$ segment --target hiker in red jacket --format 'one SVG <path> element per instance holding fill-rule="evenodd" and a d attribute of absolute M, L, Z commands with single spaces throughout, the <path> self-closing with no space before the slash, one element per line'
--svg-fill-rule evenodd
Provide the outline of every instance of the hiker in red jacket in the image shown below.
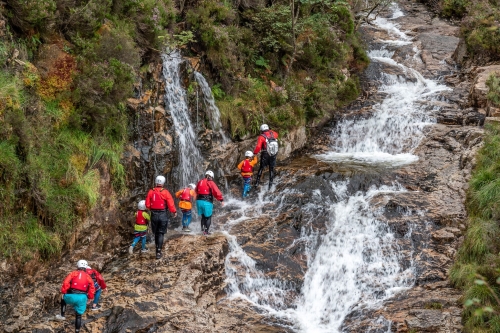
<path fill-rule="evenodd" d="M 101 309 L 101 306 L 98 304 L 100 299 L 101 292 L 107 293 L 107 286 L 102 276 L 97 270 L 93 269 L 89 266 L 87 266 L 86 273 L 93 279 L 95 291 L 94 298 L 91 310 L 94 311 Z"/>
<path fill-rule="evenodd" d="M 95 290 L 93 280 L 86 272 L 88 265 L 87 260 L 79 260 L 77 263 L 77 270 L 70 273 L 64 280 L 61 289 L 62 298 L 61 299 L 61 315 L 56 315 L 56 319 L 61 321 L 65 320 L 66 304 L 72 305 L 76 312 L 75 329 L 76 333 L 80 332 L 81 322 L 81 317 L 86 310 L 87 300 L 93 299 Z"/>
<path fill-rule="evenodd" d="M 165 176 L 157 176 L 155 180 L 155 188 L 150 190 L 146 198 L 146 207 L 151 210 L 151 229 L 155 235 L 156 255 L 156 259 L 160 259 L 162 255 L 162 251 L 164 236 L 167 230 L 169 219 L 166 209 L 168 208 L 171 213 L 174 214 L 174 219 L 177 215 L 177 214 L 173 199 L 169 191 L 163 188 L 165 181 Z"/>
<path fill-rule="evenodd" d="M 222 207 L 223 205 L 223 198 L 222 194 L 213 180 L 215 174 L 209 170 L 205 174 L 205 178 L 199 181 L 195 189 L 197 202 L 196 200 L 198 214 L 201 216 L 201 228 L 204 235 L 210 235 L 209 229 L 211 224 L 211 218 L 213 211 L 213 200 L 214 198 L 221 202 Z"/>
<path fill-rule="evenodd" d="M 278 151 L 278 133 L 272 130 L 270 130 L 268 124 L 264 124 L 260 126 L 261 134 L 258 138 L 257 144 L 253 152 L 254 156 L 261 152 L 260 163 L 259 168 L 255 182 L 255 185 L 259 185 L 262 173 L 266 166 L 269 166 L 269 190 L 273 184 L 274 174 L 274 169 L 276 165 L 276 158 Z"/>

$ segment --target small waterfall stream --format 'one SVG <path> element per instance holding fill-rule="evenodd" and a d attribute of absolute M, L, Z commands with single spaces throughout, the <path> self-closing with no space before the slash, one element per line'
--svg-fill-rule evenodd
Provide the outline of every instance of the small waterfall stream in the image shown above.
<path fill-rule="evenodd" d="M 208 83 L 202 74 L 196 71 L 195 70 L 194 75 L 196 80 L 200 86 L 203 94 L 203 100 L 208 110 L 210 124 L 213 131 L 219 134 L 221 139 L 222 143 L 226 143 L 230 141 L 223 131 L 222 124 L 220 118 L 220 111 L 215 103 L 215 99 L 213 95 L 212 91 Z"/>
<path fill-rule="evenodd" d="M 189 183 L 197 181 L 203 172 L 203 158 L 197 145 L 197 136 L 191 123 L 187 101 L 186 92 L 182 85 L 180 75 L 180 64 L 184 61 L 179 51 L 177 50 L 169 54 L 162 54 L 163 64 L 163 75 L 166 82 L 165 87 L 165 99 L 167 107 L 170 110 L 173 121 L 178 144 L 179 159 L 179 163 L 176 169 L 178 184 L 181 186 L 185 186 Z"/>

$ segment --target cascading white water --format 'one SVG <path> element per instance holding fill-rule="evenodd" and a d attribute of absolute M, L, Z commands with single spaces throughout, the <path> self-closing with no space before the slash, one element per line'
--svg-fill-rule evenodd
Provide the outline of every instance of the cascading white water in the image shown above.
<path fill-rule="evenodd" d="M 222 125 L 220 118 L 220 111 L 216 105 L 214 97 L 211 89 L 208 83 L 202 74 L 196 71 L 195 70 L 194 75 L 196 80 L 200 86 L 202 90 L 204 102 L 209 111 L 209 119 L 212 130 L 218 133 L 221 137 L 222 143 L 226 143 L 230 141 L 225 134 L 223 130 Z"/>
<path fill-rule="evenodd" d="M 422 129 L 433 122 L 432 117 L 420 102 L 434 98 L 438 92 L 449 89 L 449 88 L 432 80 L 425 78 L 417 71 L 393 60 L 394 51 L 388 51 L 383 47 L 379 49 L 373 50 L 367 53 L 372 60 L 396 67 L 403 73 L 404 77 L 382 73 L 383 83 L 379 91 L 387 94 L 383 101 L 373 106 L 373 116 L 365 119 L 349 119 L 341 121 L 333 132 L 332 137 L 334 144 L 331 152 L 317 156 L 321 160 L 336 162 L 344 161 L 399 166 L 414 162 L 419 158 L 411 154 L 418 145 L 423 136 Z M 396 24 L 387 19 L 377 18 L 374 23 L 380 28 L 387 31 L 390 36 L 398 37 L 397 41 L 383 40 L 387 44 L 393 44 L 397 42 L 411 43 L 411 38 L 401 31 Z M 402 17 L 402 12 L 395 6 L 393 18 Z"/>
<path fill-rule="evenodd" d="M 344 320 L 348 314 L 357 309 L 372 309 L 381 305 L 384 300 L 413 285 L 414 269 L 412 265 L 404 270 L 401 265 L 395 238 L 386 224 L 378 219 L 378 213 L 369 205 L 372 199 L 379 196 L 393 196 L 406 190 L 397 185 L 374 187 L 365 192 L 347 193 L 348 180 L 330 184 L 338 197 L 335 203 L 322 198 L 314 201 L 330 206 L 325 235 L 319 235 L 307 221 L 314 221 L 308 215 L 314 203 L 301 206 L 302 218 L 305 222 L 300 241 L 307 244 L 308 267 L 300 294 L 291 304 L 288 298 L 293 294 L 293 287 L 267 277 L 256 268 L 255 261 L 247 255 L 237 242 L 235 237 L 227 234 L 230 250 L 226 260 L 226 270 L 229 296 L 242 298 L 261 310 L 292 323 L 294 329 L 300 332 L 315 333 L 336 333 L 341 331 Z M 382 45 L 380 49 L 370 51 L 371 60 L 397 67 L 404 74 L 405 78 L 382 73 L 383 83 L 379 90 L 387 95 L 383 100 L 374 106 L 372 117 L 364 119 L 346 120 L 339 123 L 332 134 L 333 145 L 330 152 L 316 157 L 322 160 L 350 165 L 358 163 L 395 167 L 414 162 L 418 159 L 412 153 L 422 139 L 424 127 L 433 123 L 432 115 L 419 102 L 435 98 L 437 93 L 448 88 L 422 76 L 419 72 L 393 60 L 394 53 Z M 378 18 L 373 22 L 380 29 L 386 31 L 390 39 L 380 41 L 392 47 L 411 44 L 411 39 L 390 19 Z M 280 203 L 289 193 L 281 192 L 273 199 L 276 210 L 280 210 Z M 260 196 L 252 207 L 257 214 L 266 203 Z M 227 228 L 251 218 L 242 213 L 240 218 L 233 220 Z M 405 15 L 393 4 L 393 19 Z M 390 322 L 382 317 L 375 319 L 380 325 L 390 327 Z M 313 195 L 321 196 L 320 191 L 313 191 Z M 413 259 L 404 257 L 410 264 Z"/>
<path fill-rule="evenodd" d="M 349 196 L 347 192 L 347 182 L 332 184 L 336 194 L 340 196 L 340 200 L 331 206 L 331 216 L 327 225 L 327 233 L 316 240 L 314 235 L 310 236 L 308 255 L 308 270 L 305 276 L 301 299 L 298 302 L 295 314 L 302 332 L 319 333 L 339 332 L 344 319 L 349 313 L 357 308 L 373 307 L 411 284 L 412 270 L 401 272 L 393 235 L 384 224 L 379 221 L 370 206 L 370 201 L 374 196 L 403 191 L 399 186 L 374 188 L 365 193 L 359 193 Z M 320 245 L 316 251 L 314 245 L 318 240 Z"/>
<path fill-rule="evenodd" d="M 178 150 L 179 154 L 179 163 L 177 167 L 178 181 L 181 186 L 187 186 L 188 183 L 196 182 L 203 171 L 203 158 L 196 144 L 197 138 L 190 119 L 186 93 L 181 83 L 180 72 L 180 65 L 183 61 L 180 52 L 177 50 L 169 54 L 162 54 L 163 66 L 163 74 L 165 81 L 165 97 L 166 105 L 171 114 L 174 125 L 177 140 L 179 144 Z"/>

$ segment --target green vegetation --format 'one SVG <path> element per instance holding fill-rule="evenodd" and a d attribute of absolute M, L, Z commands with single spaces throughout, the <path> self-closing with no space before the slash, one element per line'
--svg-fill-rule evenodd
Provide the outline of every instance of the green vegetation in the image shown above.
<path fill-rule="evenodd" d="M 195 38 L 206 51 L 206 57 L 212 68 L 215 79 L 220 84 L 214 91 L 222 116 L 223 125 L 230 130 L 233 137 L 242 137 L 248 134 L 257 134 L 260 123 L 265 122 L 276 128 L 284 131 L 292 129 L 300 125 L 309 124 L 320 118 L 331 114 L 340 107 L 356 98 L 359 93 L 359 81 L 348 73 L 363 68 L 369 61 L 361 46 L 355 30 L 354 20 L 347 2 L 330 0 L 294 2 L 293 13 L 289 2 L 276 2 L 269 6 L 258 3 L 242 11 L 226 3 L 213 0 L 208 0 L 186 11 L 185 16 L 189 29 L 195 33 Z"/>
<path fill-rule="evenodd" d="M 159 47 L 159 35 L 166 33 L 166 26 L 174 20 L 173 7 L 166 2 L 156 5 L 157 1 L 124 1 L 117 5 L 110 1 L 60 1 L 40 0 L 28 1 L 8 0 L 6 8 L 0 8 L 0 14 L 8 18 L 7 34 L 0 39 L 0 130 L 0 249 L 0 255 L 22 263 L 32 259 L 47 259 L 54 255 L 59 254 L 80 222 L 99 201 L 100 175 L 103 166 L 111 171 L 113 186 L 119 193 L 125 189 L 125 171 L 119 159 L 128 136 L 127 129 L 128 120 L 124 102 L 131 94 L 141 62 L 140 47 Z M 34 65 L 38 61 L 43 61 L 44 73 L 40 73 Z M 53 37 L 56 31 L 62 32 L 63 36 Z M 52 49 L 45 49 L 46 42 Z"/>
<path fill-rule="evenodd" d="M 498 223 L 500 216 L 500 125 L 487 124 L 484 145 L 479 152 L 477 158 L 477 164 L 472 177 L 468 194 L 468 209 L 469 215 L 468 226 L 464 241 L 459 250 L 455 263 L 450 272 L 450 280 L 455 286 L 463 289 L 466 308 L 464 312 L 465 327 L 467 332 L 500 332 L 500 305 L 497 301 L 499 290 L 497 279 L 500 275 L 500 228 Z"/>
<path fill-rule="evenodd" d="M 341 0 L 319 0 L 234 3 L 214 0 L 188 2 L 165 0 L 29 0 L 6 0 L 0 7 L 0 19 L 8 25 L 0 32 L 0 201 L 0 255 L 22 263 L 32 259 L 47 259 L 61 252 L 80 223 L 100 201 L 101 173 L 110 169 L 114 191 L 125 194 L 125 170 L 119 160 L 129 135 L 129 115 L 125 103 L 140 75 L 145 88 L 149 85 L 147 80 L 149 64 L 159 57 L 160 51 L 180 48 L 186 56 L 200 57 L 221 110 L 223 123 L 235 138 L 257 133 L 261 123 L 266 122 L 283 133 L 298 126 L 312 123 L 328 116 L 359 95 L 359 85 L 355 73 L 369 62 L 357 35 L 349 3 Z M 193 96 L 195 84 L 190 84 L 187 91 Z"/>
<path fill-rule="evenodd" d="M 434 309 L 439 310 L 443 308 L 443 305 L 441 303 L 437 302 L 433 302 L 425 304 L 424 308 L 427 309 Z"/>
<path fill-rule="evenodd" d="M 466 42 L 469 51 L 473 58 L 483 62 L 489 60 L 496 60 L 500 59 L 500 31 L 498 22 L 500 18 L 500 3 L 497 1 L 483 0 L 441 0 L 440 4 L 441 14 L 445 17 L 461 19 L 461 32 Z"/>

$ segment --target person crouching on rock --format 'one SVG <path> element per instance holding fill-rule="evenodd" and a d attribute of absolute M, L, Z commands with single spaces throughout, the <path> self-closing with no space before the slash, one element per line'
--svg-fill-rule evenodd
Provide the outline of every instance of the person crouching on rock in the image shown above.
<path fill-rule="evenodd" d="M 135 215 L 136 220 L 134 227 L 134 238 L 132 243 L 128 250 L 129 254 L 133 254 L 133 250 L 137 243 L 141 240 L 142 249 L 141 250 L 142 253 L 149 251 L 146 247 L 146 240 L 148 225 L 148 221 L 151 220 L 150 216 L 146 211 L 146 200 L 141 200 L 138 204 L 138 209 Z"/>
<path fill-rule="evenodd" d="M 93 299 L 95 290 L 93 280 L 86 272 L 88 265 L 87 260 L 79 260 L 77 263 L 77 270 L 70 273 L 64 280 L 61 289 L 62 298 L 61 299 L 61 315 L 56 315 L 56 320 L 65 320 L 66 304 L 72 305 L 76 313 L 75 328 L 76 333 L 80 332 L 81 322 L 81 317 L 84 313 L 86 309 L 87 301 Z"/>
<path fill-rule="evenodd" d="M 86 273 L 93 279 L 95 291 L 94 298 L 91 310 L 94 311 L 101 309 L 101 306 L 98 304 L 100 299 L 101 292 L 107 293 L 107 287 L 105 282 L 102 276 L 97 270 L 93 269 L 89 266 L 87 266 L 86 271 Z"/>
<path fill-rule="evenodd" d="M 175 193 L 175 196 L 180 199 L 179 203 L 179 207 L 182 212 L 182 230 L 186 232 L 190 232 L 189 226 L 191 222 L 192 216 L 192 202 L 193 198 L 196 198 L 196 194 L 194 191 L 197 185 L 190 183 L 187 188 L 182 189 Z"/>
<path fill-rule="evenodd" d="M 211 218 L 213 210 L 213 200 L 214 198 L 221 202 L 221 206 L 223 206 L 223 198 L 222 194 L 213 180 L 215 174 L 209 170 L 205 174 L 205 178 L 199 181 L 197 185 L 195 190 L 197 197 L 197 202 L 196 200 L 198 214 L 201 216 L 201 229 L 204 235 L 210 235 L 209 229 L 211 224 Z"/>
<path fill-rule="evenodd" d="M 168 208 L 175 218 L 177 214 L 173 199 L 169 191 L 163 188 L 165 181 L 165 176 L 157 176 L 155 180 L 155 188 L 149 191 L 146 200 L 146 207 L 151 210 L 151 224 L 152 230 L 155 235 L 156 255 L 156 259 L 160 259 L 162 256 L 162 251 L 164 239 L 164 235 L 167 230 L 169 218 L 166 209 Z"/>
<path fill-rule="evenodd" d="M 243 190 L 242 197 L 245 198 L 248 194 L 249 191 L 251 187 L 251 183 L 253 172 L 254 166 L 255 166 L 257 162 L 257 157 L 251 152 L 253 151 L 246 151 L 245 154 L 245 158 L 242 162 L 241 161 L 237 167 L 241 170 L 241 175 L 243 179 Z M 250 159 L 253 157 L 252 161 Z"/>

